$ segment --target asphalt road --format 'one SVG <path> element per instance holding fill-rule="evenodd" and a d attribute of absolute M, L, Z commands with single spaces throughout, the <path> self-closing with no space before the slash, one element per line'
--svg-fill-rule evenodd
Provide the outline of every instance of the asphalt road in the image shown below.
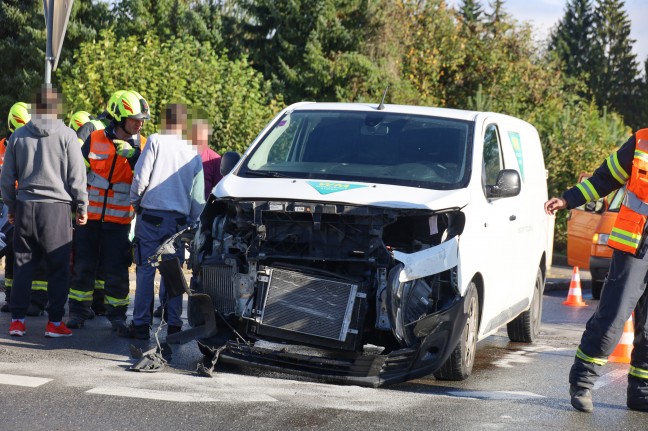
<path fill-rule="evenodd" d="M 181 430 L 209 429 L 224 430 L 289 430 L 293 429 L 360 430 L 481 430 L 485 429 L 518 430 L 646 430 L 646 415 L 625 408 L 625 381 L 628 365 L 608 364 L 595 392 L 595 412 L 591 414 L 578 413 L 569 405 L 567 375 L 585 323 L 598 303 L 592 299 L 583 273 L 583 297 L 590 305 L 581 309 L 563 306 L 566 289 L 545 292 L 542 330 L 539 341 L 531 345 L 509 342 L 504 329 L 480 343 L 473 375 L 463 382 L 442 382 L 430 377 L 380 389 L 325 384 L 287 375 L 219 365 L 212 379 L 198 376 L 195 367 L 201 356 L 194 342 L 175 349 L 170 364 L 157 374 L 126 371 L 133 362 L 128 355 L 129 340 L 116 337 L 105 320 L 95 319 L 66 339 L 48 339 L 43 336 L 46 317 L 30 318 L 27 322 L 28 335 L 20 339 L 7 335 L 9 316 L 3 312 L 0 317 L 0 371 L 0 430 L 124 430 L 128 429 Z M 569 286 L 571 268 L 555 268 L 548 276 L 561 286 Z M 144 350 L 151 345 L 146 342 L 137 342 Z"/>

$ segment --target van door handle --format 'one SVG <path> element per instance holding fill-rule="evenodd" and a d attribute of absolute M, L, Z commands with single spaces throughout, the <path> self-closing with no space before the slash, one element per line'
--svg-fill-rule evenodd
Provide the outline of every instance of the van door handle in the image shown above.
<path fill-rule="evenodd" d="M 509 218 L 510 221 L 512 221 L 516 220 L 516 215 L 511 215 Z"/>

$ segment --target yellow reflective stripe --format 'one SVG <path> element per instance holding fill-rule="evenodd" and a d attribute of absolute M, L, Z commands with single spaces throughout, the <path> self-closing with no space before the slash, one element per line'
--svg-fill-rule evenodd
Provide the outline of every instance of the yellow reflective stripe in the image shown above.
<path fill-rule="evenodd" d="M 90 169 L 91 166 L 89 161 L 88 160 L 84 158 L 85 166 L 86 164 L 86 169 Z"/>
<path fill-rule="evenodd" d="M 9 278 L 5 278 L 5 287 L 7 288 L 11 288 L 13 285 L 13 279 Z"/>
<path fill-rule="evenodd" d="M 598 193 L 592 185 L 589 180 L 585 180 L 575 186 L 581 191 L 587 202 L 594 201 L 599 199 L 600 197 Z"/>
<path fill-rule="evenodd" d="M 647 370 L 632 366 L 630 366 L 629 373 L 631 375 L 635 377 L 648 380 L 648 370 Z"/>
<path fill-rule="evenodd" d="M 626 172 L 621 166 L 618 160 L 617 154 L 615 153 L 606 159 L 607 165 L 609 170 L 615 179 L 620 183 L 625 183 L 629 177 L 629 176 Z"/>
<path fill-rule="evenodd" d="M 94 286 L 95 290 L 104 290 L 105 282 L 106 281 L 97 279 L 96 281 L 95 279 L 95 284 Z"/>
<path fill-rule="evenodd" d="M 579 346 L 576 352 L 576 357 L 580 359 L 585 362 L 592 363 L 596 365 L 605 365 L 607 362 L 607 358 L 594 358 L 589 356 L 582 352 L 582 351 Z"/>
<path fill-rule="evenodd" d="M 639 159 L 645 162 L 648 162 L 648 153 L 647 153 L 644 151 L 637 149 L 636 148 L 634 155 L 635 159 Z"/>
<path fill-rule="evenodd" d="M 637 248 L 640 242 L 641 236 L 642 235 L 623 230 L 615 226 L 610 233 L 610 240 L 613 240 L 621 244 L 627 245 L 632 247 Z"/>
<path fill-rule="evenodd" d="M 116 298 L 106 295 L 105 298 L 105 303 L 111 305 L 115 307 L 122 306 L 128 306 L 129 304 L 129 298 L 127 295 L 125 298 L 121 299 Z"/>
<path fill-rule="evenodd" d="M 92 291 L 89 291 L 89 292 L 70 289 L 69 295 L 69 299 L 70 299 L 81 302 L 86 301 L 91 301 L 92 299 Z"/>
<path fill-rule="evenodd" d="M 31 289 L 34 291 L 47 291 L 48 281 L 35 280 L 33 281 L 32 282 Z"/>

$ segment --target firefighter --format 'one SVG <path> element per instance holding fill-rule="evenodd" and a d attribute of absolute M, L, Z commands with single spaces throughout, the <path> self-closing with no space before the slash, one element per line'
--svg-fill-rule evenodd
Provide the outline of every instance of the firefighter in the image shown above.
<path fill-rule="evenodd" d="M 81 144 L 82 145 L 90 135 L 90 134 L 96 130 L 101 130 L 108 126 L 113 119 L 113 110 L 116 104 L 117 98 L 126 90 L 120 90 L 113 92 L 106 105 L 106 109 L 95 119 L 91 118 L 83 123 L 76 131 Z"/>
<path fill-rule="evenodd" d="M 95 118 L 89 113 L 85 111 L 78 111 L 72 115 L 68 126 L 75 131 L 79 140 L 82 145 L 89 135 L 96 130 L 102 130 L 109 125 L 113 116 L 105 111 L 101 115 L 102 119 Z M 104 280 L 101 275 L 97 275 L 95 280 L 92 303 L 91 307 L 92 311 L 90 318 L 94 318 L 94 315 L 100 316 L 104 316 L 106 312 L 104 303 L 105 299 L 104 294 Z M 123 91 L 115 92 L 107 104 L 107 111 L 116 97 L 117 93 L 121 94 Z M 74 250 L 73 252 L 73 260 L 74 258 Z"/>
<path fill-rule="evenodd" d="M 47 304 L 47 281 L 45 281 L 45 265 L 44 260 L 39 266 L 36 272 L 32 285 L 30 304 L 27 310 L 27 315 L 32 316 L 41 316 Z M 13 282 L 13 264 L 14 260 L 13 243 L 13 225 L 9 224 L 3 227 L 3 232 L 5 233 L 7 246 L 2 251 L 2 255 L 5 256 L 5 296 L 6 302 L 0 309 L 3 312 L 10 312 L 10 299 Z M 8 128 L 9 132 L 8 136 L 0 141 L 0 170 L 4 162 L 4 156 L 8 140 L 12 133 L 29 122 L 31 118 L 29 111 L 29 105 L 23 102 L 16 102 L 10 109 L 8 116 Z"/>
<path fill-rule="evenodd" d="M 134 211 L 129 201 L 130 186 L 133 178 L 133 169 L 140 154 L 143 139 L 140 134 L 144 121 L 150 119 L 148 103 L 135 92 L 125 91 L 117 99 L 112 113 L 114 118 L 107 128 L 92 132 L 83 145 L 82 150 L 88 169 L 88 192 L 89 196 L 88 223 L 76 229 L 74 241 L 75 256 L 73 281 L 69 297 L 69 313 L 68 328 L 81 328 L 91 315 L 91 304 L 96 272 L 103 275 L 106 315 L 115 330 L 124 327 L 129 299 L 129 276 L 128 271 L 131 261 L 129 234 Z"/>
<path fill-rule="evenodd" d="M 552 198 L 545 203 L 545 212 L 552 214 L 561 209 L 572 209 L 590 201 L 595 201 L 626 184 L 626 195 L 607 244 L 614 249 L 610 271 L 604 285 L 597 310 L 588 321 L 575 357 L 569 376 L 571 403 L 577 410 L 588 412 L 593 411 L 592 389 L 604 365 L 621 338 L 625 324 L 634 310 L 635 336 L 628 377 L 627 405 L 631 410 L 648 411 L 648 294 L 646 288 L 648 273 L 648 244 L 647 238 L 648 198 L 648 128 L 638 131 L 614 153 L 605 160 L 592 176 L 563 193 L 561 198 Z"/>

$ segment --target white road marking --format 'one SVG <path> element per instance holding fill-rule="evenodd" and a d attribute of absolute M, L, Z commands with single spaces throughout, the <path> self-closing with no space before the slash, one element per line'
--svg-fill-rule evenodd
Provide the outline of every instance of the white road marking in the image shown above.
<path fill-rule="evenodd" d="M 18 386 L 29 387 L 33 388 L 38 387 L 52 381 L 52 379 L 26 376 L 6 374 L 0 374 L 0 384 Z"/>
<path fill-rule="evenodd" d="M 464 398 L 486 400 L 519 400 L 539 398 L 545 398 L 544 396 L 530 392 L 522 391 L 448 391 L 447 394 L 457 397 Z"/>
<path fill-rule="evenodd" d="M 535 346 L 526 346 L 518 350 L 512 350 L 503 355 L 502 357 L 492 362 L 493 365 L 502 368 L 512 368 L 517 364 L 522 364 L 531 363 L 538 354 L 568 350 L 564 348 L 555 348 L 550 346 L 540 345 Z"/>
<path fill-rule="evenodd" d="M 115 387 L 100 387 L 91 389 L 85 392 L 92 394 L 115 396 L 124 397 L 146 399 L 150 399 L 166 401 L 185 402 L 216 402 L 220 401 L 219 399 L 195 393 L 186 393 L 154 390 L 117 386 Z"/>
<path fill-rule="evenodd" d="M 85 392 L 92 394 L 113 396 L 133 398 L 192 403 L 205 402 L 243 402 L 247 401 L 264 402 L 274 402 L 278 400 L 269 396 L 257 396 L 253 399 L 245 396 L 237 397 L 230 394 L 222 393 L 223 397 L 214 397 L 207 394 L 192 392 L 194 393 L 186 393 L 174 391 L 164 391 L 130 387 L 122 386 L 113 386 L 109 387 L 99 387 L 91 389 Z"/>
<path fill-rule="evenodd" d="M 622 379 L 627 377 L 628 371 L 627 369 L 616 369 L 612 371 L 601 376 L 598 380 L 593 386 L 593 390 L 595 390 L 614 382 L 614 381 Z"/>

